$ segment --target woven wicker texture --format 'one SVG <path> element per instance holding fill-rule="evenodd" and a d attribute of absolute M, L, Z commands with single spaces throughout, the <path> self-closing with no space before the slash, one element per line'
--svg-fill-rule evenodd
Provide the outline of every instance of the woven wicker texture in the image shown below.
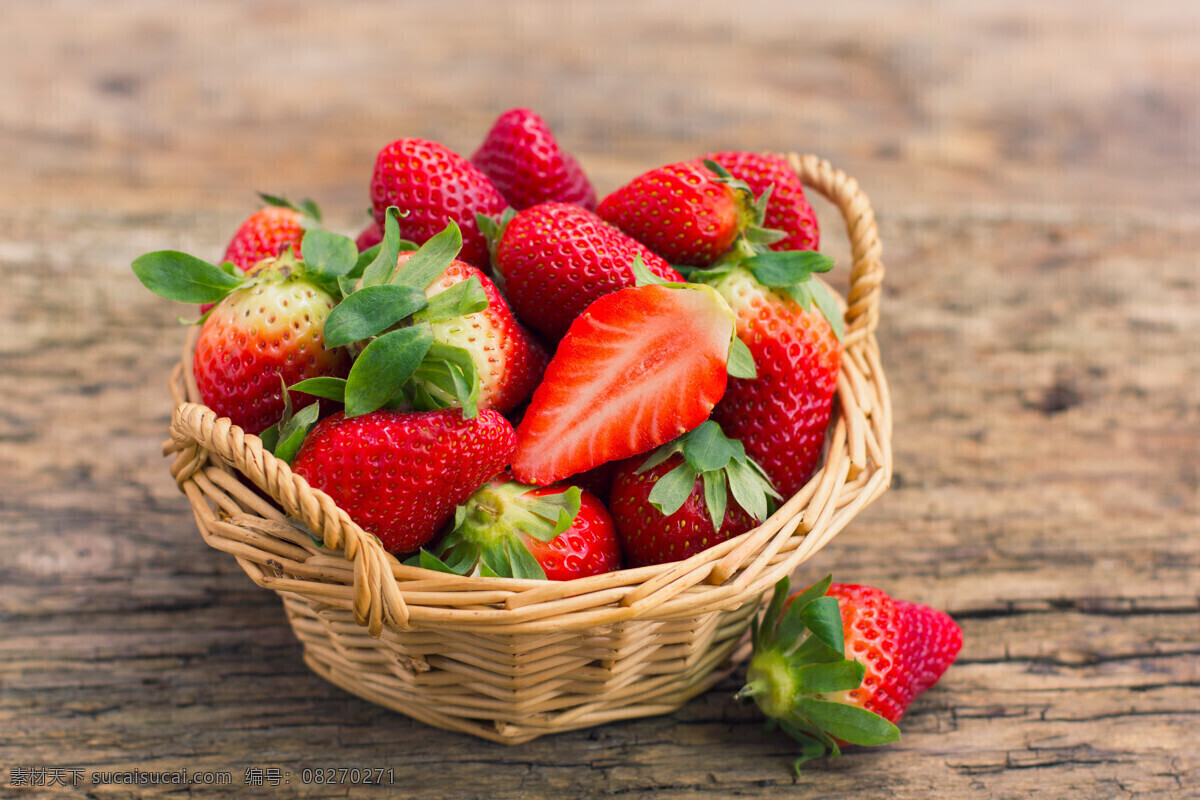
<path fill-rule="evenodd" d="M 870 204 L 853 179 L 816 157 L 791 154 L 788 161 L 806 185 L 837 205 L 845 221 L 853 260 L 846 300 L 844 350 L 823 467 L 759 527 L 681 562 L 627 570 L 566 582 L 460 577 L 404 566 L 324 495 L 263 449 L 261 442 L 200 404 L 190 366 L 194 334 L 170 380 L 176 406 L 164 452 L 174 457 L 171 472 L 190 502 L 206 543 L 233 556 L 256 584 L 279 592 L 309 667 L 333 683 L 368 700 L 436 726 L 514 745 L 548 733 L 674 710 L 727 675 L 745 653 L 743 637 L 765 591 L 815 553 L 888 486 L 891 473 L 891 407 L 875 337 L 883 272 L 877 229 Z"/>

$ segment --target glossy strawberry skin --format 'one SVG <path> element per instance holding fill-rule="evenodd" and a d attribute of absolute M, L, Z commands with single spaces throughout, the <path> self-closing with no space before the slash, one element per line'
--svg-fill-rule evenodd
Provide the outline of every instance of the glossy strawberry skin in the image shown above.
<path fill-rule="evenodd" d="M 561 148 L 545 121 L 537 114 L 527 108 L 516 108 L 506 112 L 498 118 L 471 160 L 493 183 L 513 208 L 519 210 L 544 202 L 564 202 L 590 209 L 596 208 L 596 193 L 590 181 L 575 158 Z"/>
<path fill-rule="evenodd" d="M 873 712 L 894 723 L 899 720 L 915 695 L 912 666 L 907 657 L 906 636 L 901 615 L 891 597 L 881 590 L 869 586 L 833 583 L 826 594 L 837 598 L 842 618 L 846 658 L 860 661 L 867 670 L 860 688 L 826 695 L 825 699 L 855 705 Z"/>
<path fill-rule="evenodd" d="M 663 259 L 592 212 L 568 203 L 543 203 L 519 212 L 507 225 L 496 247 L 493 269 L 503 281 L 505 293 L 519 318 L 552 343 L 560 340 L 574 319 L 592 302 L 601 296 L 636 284 L 631 265 L 638 256 L 653 274 L 673 282 L 683 282 L 682 276 Z"/>
<path fill-rule="evenodd" d="M 502 470 L 511 457 L 515 442 L 512 426 L 496 411 L 482 411 L 474 419 L 464 419 L 461 410 L 449 409 L 421 412 L 405 412 L 385 409 L 348 419 L 341 411 L 320 422 L 307 437 L 291 468 L 329 496 L 364 529 L 378 536 L 389 553 L 407 553 L 424 546 L 453 515 L 455 508 L 491 477 Z"/>
<path fill-rule="evenodd" d="M 636 471 L 644 459 L 636 458 L 623 461 L 617 469 L 609 497 L 609 505 L 621 539 L 622 549 L 630 566 L 657 564 L 685 559 L 716 544 L 752 529 L 758 524 L 729 494 L 724 518 L 719 531 L 715 530 L 705 501 L 702 478 L 697 477 L 691 493 L 681 508 L 669 516 L 663 514 L 650 503 L 649 494 L 659 479 L 683 462 L 683 456 L 676 455 L 638 475 Z"/>
<path fill-rule="evenodd" d="M 580 498 L 580 510 L 571 526 L 548 543 L 527 535 L 522 535 L 522 539 L 534 557 L 542 567 L 548 580 L 569 580 L 614 571 L 622 567 L 622 554 L 613 518 L 600 500 L 590 492 L 582 491 Z M 560 486 L 535 489 L 529 493 L 535 495 L 551 494 L 563 490 Z"/>
<path fill-rule="evenodd" d="M 507 201 L 484 174 L 470 162 L 439 143 L 417 138 L 404 138 L 387 145 L 378 153 L 370 188 L 375 220 L 382 226 L 387 207 L 396 206 L 408 214 L 399 217 L 401 237 L 422 244 L 444 229 L 452 219 L 462 231 L 463 243 L 460 259 L 482 269 L 488 265 L 489 257 L 486 239 L 477 226 L 476 212 L 495 217 L 507 207 Z"/>
<path fill-rule="evenodd" d="M 710 265 L 730 249 L 743 224 L 743 211 L 733 190 L 706 168 L 688 161 L 652 169 L 610 194 L 599 203 L 598 212 L 601 217 L 642 243 L 671 263 L 704 266 Z"/>
<path fill-rule="evenodd" d="M 936 683 L 954 661 L 961 649 L 963 641 L 961 628 L 944 612 L 924 605 L 896 599 L 895 603 L 906 635 L 906 656 L 914 682 L 913 693 L 915 697 Z"/>
<path fill-rule="evenodd" d="M 281 375 L 288 386 L 305 379 L 323 376 L 346 377 L 351 361 L 343 348 L 325 349 L 323 337 L 324 322 L 335 302 L 334 298 L 299 275 L 286 276 L 269 270 L 254 281 L 228 295 L 212 311 L 199 333 L 192 366 L 201 400 L 221 416 L 225 416 L 248 433 L 257 434 L 279 421 L 284 409 Z M 312 396 L 291 392 L 293 408 L 304 407 L 315 400 Z"/>
<path fill-rule="evenodd" d="M 518 447 L 512 467 L 514 477 L 525 484 L 546 485 L 610 461 L 646 452 L 703 423 L 726 388 L 726 365 L 732 320 L 726 304 L 707 287 L 670 288 L 656 284 L 620 290 L 597 299 L 574 321 L 555 352 L 518 428 Z"/>
<path fill-rule="evenodd" d="M 712 414 L 727 435 L 742 442 L 748 454 L 760 464 L 777 490 L 786 498 L 801 489 L 819 462 L 831 413 L 842 349 L 831 327 L 814 305 L 808 313 L 784 293 L 762 286 L 744 269 L 736 268 L 713 284 L 737 315 L 737 334 L 753 355 L 757 371 L 755 379 L 731 378 L 724 396 Z"/>
<path fill-rule="evenodd" d="M 702 156 L 698 161 L 711 160 L 721 165 L 735 178 L 745 182 L 757 199 L 768 189 L 772 190 L 762 227 L 779 230 L 786 234 L 785 238 L 769 246 L 773 250 L 819 250 L 819 228 L 816 215 L 805 194 L 803 184 L 784 158 L 778 155 L 740 151 L 723 151 Z"/>
<path fill-rule="evenodd" d="M 426 296 L 431 297 L 473 277 L 478 278 L 488 299 L 488 306 L 484 311 L 432 324 L 434 337 L 442 343 L 466 349 L 471 353 L 481 381 L 479 409 L 493 408 L 502 413 L 510 412 L 527 399 L 541 379 L 548 360 L 545 350 L 516 320 L 496 285 L 480 270 L 464 262 L 454 260 L 441 276 L 426 287 Z M 412 254 L 404 252 L 397 261 L 402 265 Z"/>
<path fill-rule="evenodd" d="M 229 243 L 224 255 L 224 260 L 234 263 L 240 269 L 248 271 L 263 259 L 277 256 L 291 244 L 296 257 L 300 257 L 299 248 L 304 232 L 299 211 L 286 207 L 268 206 L 253 214 L 244 221 Z"/>

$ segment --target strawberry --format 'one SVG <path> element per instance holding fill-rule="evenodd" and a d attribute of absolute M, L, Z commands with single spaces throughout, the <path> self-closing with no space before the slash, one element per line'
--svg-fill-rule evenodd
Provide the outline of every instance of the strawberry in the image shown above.
<path fill-rule="evenodd" d="M 777 155 L 738 151 L 726 151 L 708 154 L 694 163 L 710 160 L 725 168 L 735 179 L 745 182 L 755 197 L 760 197 L 770 190 L 769 201 L 766 206 L 763 227 L 784 232 L 785 237 L 769 245 L 771 250 L 817 250 L 819 245 L 819 229 L 816 216 L 805 195 L 803 184 L 785 158 Z"/>
<path fill-rule="evenodd" d="M 521 320 L 552 342 L 560 340 L 574 319 L 593 301 L 603 295 L 636 284 L 631 264 L 639 256 L 651 273 L 670 281 L 681 283 L 684 279 L 669 264 L 640 243 L 585 209 L 565 203 L 545 203 L 527 208 L 508 220 L 496 224 L 498 235 L 494 250 L 493 267 L 515 312 Z"/>
<path fill-rule="evenodd" d="M 230 262 L 243 271 L 251 271 L 259 261 L 281 255 L 288 248 L 297 259 L 300 255 L 300 247 L 306 228 L 319 226 L 321 221 L 320 209 L 310 199 L 297 206 L 285 198 L 260 193 L 259 196 L 266 206 L 249 217 L 243 222 L 229 243 L 225 252 L 224 261 Z"/>
<path fill-rule="evenodd" d="M 717 543 L 750 530 L 768 515 L 768 496 L 777 497 L 757 465 L 748 459 L 741 444 L 724 436 L 716 423 L 710 420 L 645 458 L 638 457 L 621 462 L 614 477 L 609 502 L 627 560 L 633 565 L 657 564 L 684 559 Z"/>
<path fill-rule="evenodd" d="M 456 514 L 454 528 L 428 553 L 423 553 L 411 563 L 462 574 L 557 580 L 567 580 L 612 571 L 621 567 L 621 551 L 611 516 L 599 499 L 578 487 L 561 485 L 539 488 L 519 483 L 506 474 L 494 479 L 474 493 Z"/>
<path fill-rule="evenodd" d="M 736 313 L 738 338 L 748 347 L 757 369 L 756 378 L 735 377 L 712 415 L 727 435 L 744 443 L 747 453 L 762 466 L 775 488 L 786 497 L 795 493 L 808 479 L 820 459 L 840 365 L 841 315 L 832 296 L 821 282 L 811 279 L 812 272 L 829 270 L 833 262 L 827 257 L 812 252 L 756 253 L 739 245 L 734 254 L 712 269 L 694 273 L 692 279 L 712 285 Z"/>
<path fill-rule="evenodd" d="M 248 433 L 257 434 L 279 420 L 285 407 L 280 377 L 289 385 L 310 378 L 325 376 L 340 377 L 348 374 L 350 360 L 344 349 L 324 347 L 323 324 L 335 302 L 335 298 L 301 274 L 287 274 L 282 270 L 270 268 L 259 271 L 246 285 L 232 292 L 214 308 L 200 330 L 192 366 L 201 400 L 220 416 L 225 416 Z M 316 398 L 296 393 L 291 399 L 295 407 L 305 407 Z"/>
<path fill-rule="evenodd" d="M 706 166 L 687 162 L 660 167 L 643 174 L 604 198 L 597 207 L 599 215 L 645 245 L 671 263 L 704 266 L 712 264 L 727 252 L 741 233 L 757 226 L 760 218 L 750 191 L 743 185 L 719 175 Z"/>
<path fill-rule="evenodd" d="M 409 553 L 425 545 L 454 514 L 456 507 L 509 462 L 515 443 L 512 427 L 497 411 L 483 411 L 471 419 L 464 418 L 461 408 L 416 412 L 382 409 L 350 418 L 340 411 L 319 423 L 306 438 L 294 460 L 293 471 L 330 496 L 362 528 L 378 536 L 389 553 Z"/>
<path fill-rule="evenodd" d="M 462 231 L 463 243 L 461 259 L 474 266 L 486 269 L 488 262 L 487 241 L 476 224 L 476 214 L 497 215 L 507 207 L 504 197 L 481 171 L 468 161 L 441 144 L 423 139 L 403 138 L 385 146 L 378 154 L 371 182 L 371 198 L 377 223 L 383 224 L 386 210 L 389 206 L 397 206 L 406 214 L 400 218 L 401 234 L 420 245 L 444 229 L 449 221 L 455 222 Z"/>
<path fill-rule="evenodd" d="M 663 282 L 623 289 L 596 299 L 572 324 L 554 354 L 518 428 L 518 446 L 512 467 L 516 479 L 527 484 L 546 485 L 604 463 L 642 453 L 702 424 L 725 389 L 734 319 L 727 305 L 709 286 Z M 654 278 L 639 265 L 642 275 Z"/>
<path fill-rule="evenodd" d="M 454 286 L 473 278 L 478 281 L 488 304 L 483 310 L 432 323 L 434 341 L 464 349 L 470 354 L 480 379 L 479 408 L 494 408 L 502 413 L 511 411 L 528 398 L 541 378 L 548 360 L 545 350 L 516 320 L 496 285 L 478 269 L 456 259 L 425 290 L 430 300 Z M 400 254 L 398 269 L 410 258 L 412 254 Z M 435 387 L 426 384 L 427 391 L 436 391 Z"/>
<path fill-rule="evenodd" d="M 909 603 L 902 605 L 877 588 L 848 584 L 834 584 L 829 577 L 803 591 L 788 596 L 788 578 L 781 579 L 761 624 L 752 628 L 753 653 L 747 669 L 747 682 L 737 697 L 753 699 L 762 711 L 802 745 L 802 752 L 794 766 L 798 773 L 801 764 L 830 750 L 835 757 L 843 744 L 878 745 L 900 738 L 896 725 L 915 696 L 933 684 L 954 660 L 961 645 L 961 631 L 947 614 L 922 606 L 916 612 Z"/>
<path fill-rule="evenodd" d="M 349 416 L 370 412 L 387 404 L 426 409 L 458 405 L 473 417 L 478 409 L 494 408 L 507 413 L 526 400 L 540 378 L 548 359 L 543 349 L 515 319 L 497 288 L 485 274 L 455 257 L 462 245 L 461 233 L 454 223 L 413 252 L 401 252 L 396 209 L 390 209 L 383 237 L 377 249 L 360 254 L 359 261 L 371 260 L 358 279 L 345 278 L 339 284 L 346 297 L 330 316 L 327 326 L 329 342 L 362 350 L 344 385 L 325 382 L 323 395 L 346 403 Z"/>
<path fill-rule="evenodd" d="M 225 416 L 248 433 L 259 434 L 281 419 L 287 403 L 283 386 L 310 379 L 347 376 L 351 361 L 344 349 L 325 341 L 325 322 L 338 298 L 333 272 L 353 267 L 353 242 L 325 231 L 311 230 L 304 237 L 303 249 L 316 257 L 301 263 L 290 253 L 257 262 L 255 275 L 238 275 L 231 264 L 224 269 L 177 251 L 160 251 L 139 257 L 133 264 L 134 272 L 147 287 L 164 297 L 190 303 L 216 303 L 201 326 L 192 367 L 201 400 L 220 415 Z M 343 242 L 343 265 L 331 268 L 327 255 L 331 243 Z M 300 409 L 316 398 L 293 391 L 289 401 Z"/>
<path fill-rule="evenodd" d="M 526 108 L 515 108 L 504 113 L 498 118 L 471 160 L 489 178 L 513 208 L 519 210 L 544 202 L 564 202 L 594 210 L 596 204 L 596 196 L 594 188 L 576 159 L 561 149 L 546 123 L 539 115 Z"/>

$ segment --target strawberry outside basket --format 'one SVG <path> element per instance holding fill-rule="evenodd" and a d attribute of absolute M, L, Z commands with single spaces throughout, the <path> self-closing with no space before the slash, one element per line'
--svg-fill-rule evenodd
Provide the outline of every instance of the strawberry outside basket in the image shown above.
<path fill-rule="evenodd" d="M 890 400 L 875 338 L 883 272 L 877 228 L 869 202 L 854 180 L 815 156 L 789 154 L 788 161 L 804 183 L 836 205 L 845 220 L 853 260 L 845 309 L 844 351 L 822 467 L 761 526 L 682 561 L 562 582 L 462 577 L 402 565 L 330 499 L 265 450 L 259 441 L 200 403 L 190 368 L 193 337 L 169 380 L 175 406 L 164 454 L 175 457 L 170 471 L 192 506 L 199 531 L 209 546 L 233 555 L 255 584 L 278 592 L 309 667 L 328 681 L 367 700 L 432 725 L 514 745 L 546 734 L 673 711 L 729 674 L 749 652 L 744 636 L 765 592 L 818 551 L 889 484 L 892 469 Z"/>

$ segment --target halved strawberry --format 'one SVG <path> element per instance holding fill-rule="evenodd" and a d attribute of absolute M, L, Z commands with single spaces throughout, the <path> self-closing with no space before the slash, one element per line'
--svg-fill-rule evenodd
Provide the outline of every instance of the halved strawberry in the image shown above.
<path fill-rule="evenodd" d="M 685 283 L 651 284 L 620 290 L 595 300 L 571 325 L 550 362 L 518 429 L 518 446 L 512 467 L 515 478 L 527 484 L 546 485 L 607 462 L 645 452 L 703 423 L 726 389 L 728 360 L 733 334 L 733 315 L 726 302 L 709 287 Z"/>

